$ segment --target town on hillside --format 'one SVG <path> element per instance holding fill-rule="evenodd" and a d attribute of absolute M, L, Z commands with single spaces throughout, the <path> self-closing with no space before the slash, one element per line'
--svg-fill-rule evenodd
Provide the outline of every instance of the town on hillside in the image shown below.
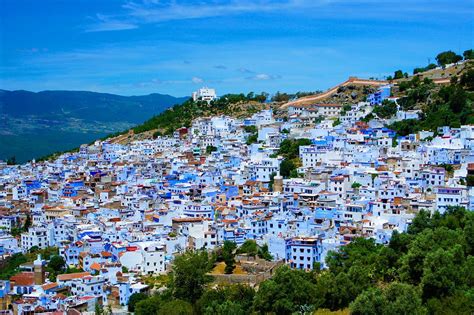
<path fill-rule="evenodd" d="M 440 114 L 412 104 L 404 96 L 404 92 L 428 85 L 434 89 L 446 89 L 458 79 L 438 82 L 434 79 L 404 78 L 397 81 L 353 80 L 334 89 L 327 98 L 307 96 L 253 112 L 243 117 L 222 114 L 193 117 L 189 125 L 150 137 L 125 143 L 112 138 L 81 146 L 78 150 L 57 155 L 50 159 L 18 165 L 0 162 L 0 309 L 12 314 L 46 313 L 50 314 L 111 313 L 118 314 L 132 311 L 138 297 L 144 299 L 168 288 L 170 279 L 182 276 L 183 256 L 200 253 L 214 257 L 205 275 L 213 285 L 243 284 L 251 288 L 261 288 L 283 267 L 317 274 L 330 267 L 334 253 L 361 239 L 371 240 L 371 246 L 388 245 L 393 236 L 407 231 L 421 212 L 442 216 L 458 208 L 474 211 L 474 124 L 466 120 L 454 103 L 451 109 L 459 121 L 458 127 L 443 119 L 434 130 L 431 125 Z M 203 88 L 194 93 L 191 103 L 205 101 L 211 108 L 218 99 L 215 89 Z M 195 302 L 201 295 L 188 290 L 180 297 Z M 358 85 L 370 85 L 367 95 L 361 97 Z M 197 263 L 186 272 L 192 273 L 201 267 Z M 261 308 L 259 313 L 273 310 Z M 209 314 L 219 313 L 212 308 Z"/>

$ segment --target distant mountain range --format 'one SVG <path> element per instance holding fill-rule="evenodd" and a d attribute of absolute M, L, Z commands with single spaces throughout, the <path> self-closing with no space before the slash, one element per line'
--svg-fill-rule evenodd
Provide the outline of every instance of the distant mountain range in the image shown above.
<path fill-rule="evenodd" d="M 21 90 L 15 91 L 0 90 L 0 159 L 6 159 L 15 155 L 17 162 L 22 162 L 58 151 L 67 150 L 109 134 L 127 129 L 144 121 L 152 116 L 160 113 L 170 106 L 184 102 L 188 97 L 176 97 L 156 93 L 142 96 L 123 96 L 111 94 L 82 91 L 51 91 L 33 92 Z"/>

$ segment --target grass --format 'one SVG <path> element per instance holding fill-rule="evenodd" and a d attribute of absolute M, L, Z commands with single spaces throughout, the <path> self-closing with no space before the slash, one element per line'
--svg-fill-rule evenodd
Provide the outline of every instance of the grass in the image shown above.
<path fill-rule="evenodd" d="M 219 262 L 214 268 L 211 273 L 212 274 L 216 275 L 221 274 L 225 274 L 224 270 L 225 268 L 225 263 L 223 262 Z M 240 264 L 236 264 L 236 268 L 234 269 L 233 274 L 239 275 L 243 275 L 247 274 L 247 272 L 243 270 Z"/>

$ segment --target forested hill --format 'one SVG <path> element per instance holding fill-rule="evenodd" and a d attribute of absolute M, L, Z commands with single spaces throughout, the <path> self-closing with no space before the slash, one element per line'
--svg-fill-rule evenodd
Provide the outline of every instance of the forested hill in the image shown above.
<path fill-rule="evenodd" d="M 13 91 L 0 90 L 0 114 L 19 118 L 31 115 L 48 119 L 55 118 L 74 118 L 79 119 L 111 122 L 122 121 L 126 121 L 134 123 L 140 123 L 147 119 L 151 116 L 162 111 L 170 106 L 184 102 L 187 98 L 186 97 L 178 98 L 168 95 L 160 94 L 152 94 L 141 96 L 124 96 L 111 94 L 82 91 L 51 91 L 33 92 L 21 90 Z"/>
<path fill-rule="evenodd" d="M 6 159 L 23 162 L 59 151 L 69 150 L 107 135 L 128 129 L 163 111 L 171 106 L 185 101 L 187 97 L 174 97 L 169 95 L 155 94 L 140 96 L 124 96 L 102 93 L 79 91 L 53 91 L 33 92 L 21 90 L 15 91 L 0 90 L 0 160 Z"/>

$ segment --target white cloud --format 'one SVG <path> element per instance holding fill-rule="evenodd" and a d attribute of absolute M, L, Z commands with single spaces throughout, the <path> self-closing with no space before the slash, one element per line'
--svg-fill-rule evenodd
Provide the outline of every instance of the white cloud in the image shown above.
<path fill-rule="evenodd" d="M 205 81 L 201 78 L 197 77 L 193 77 L 192 80 L 192 82 L 196 84 L 200 84 L 204 82 Z"/>
<path fill-rule="evenodd" d="M 88 32 L 116 31 L 123 30 L 127 30 L 134 29 L 138 28 L 138 25 L 130 21 L 114 19 L 108 16 L 100 14 L 97 14 L 95 19 L 96 23 L 87 26 L 85 31 Z"/>
<path fill-rule="evenodd" d="M 176 1 L 143 0 L 140 2 L 128 1 L 121 7 L 126 11 L 119 15 L 112 16 L 97 14 L 96 23 L 87 27 L 87 31 L 107 31 L 131 29 L 136 28 L 141 24 L 157 23 L 168 21 L 206 18 L 258 12 L 270 12 L 294 9 L 299 9 L 318 6 L 324 4 L 330 3 L 335 0 L 288 0 L 276 1 L 260 0 L 218 1 L 214 0 L 210 1 L 201 1 L 198 3 L 191 4 L 184 1 Z"/>
<path fill-rule="evenodd" d="M 250 77 L 247 79 L 261 81 L 272 80 L 281 78 L 281 76 L 277 75 L 271 75 L 263 73 L 258 74 L 254 75 L 256 76 Z"/>

